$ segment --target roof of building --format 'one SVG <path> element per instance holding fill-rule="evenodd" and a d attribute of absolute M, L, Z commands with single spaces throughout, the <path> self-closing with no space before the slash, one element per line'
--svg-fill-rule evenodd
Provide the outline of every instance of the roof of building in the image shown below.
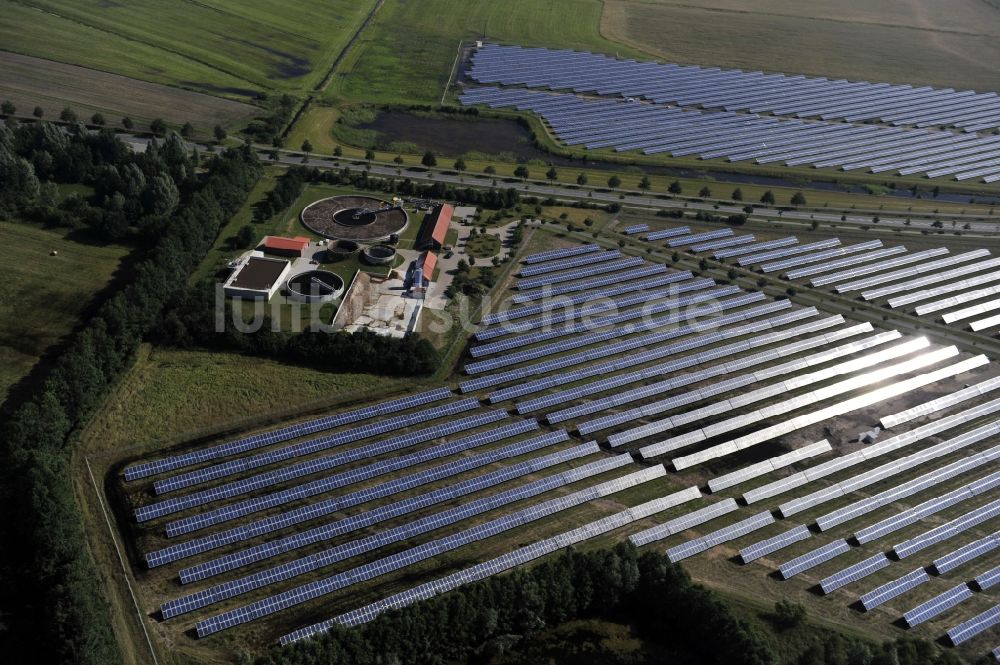
<path fill-rule="evenodd" d="M 430 251 L 424 251 L 421 255 L 419 261 L 425 279 L 429 281 L 433 279 L 433 274 L 437 261 L 437 253 Z"/>
<path fill-rule="evenodd" d="M 425 225 L 422 230 L 420 244 L 426 244 L 432 240 L 437 242 L 440 245 L 444 245 L 447 232 L 455 209 L 449 204 L 443 204 L 438 206 L 433 214 L 433 218 L 425 221 Z"/>
<path fill-rule="evenodd" d="M 263 240 L 263 246 L 267 249 L 275 250 L 296 251 L 300 252 L 308 246 L 310 239 L 303 236 L 297 236 L 292 238 L 277 236 L 266 236 Z"/>
<path fill-rule="evenodd" d="M 265 291 L 269 289 L 280 280 L 289 265 L 289 261 L 270 258 L 252 257 L 243 265 L 238 268 L 235 277 L 229 285 L 236 288 Z"/>

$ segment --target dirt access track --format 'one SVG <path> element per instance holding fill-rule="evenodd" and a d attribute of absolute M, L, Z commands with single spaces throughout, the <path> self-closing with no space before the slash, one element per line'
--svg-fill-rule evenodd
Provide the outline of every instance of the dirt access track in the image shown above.
<path fill-rule="evenodd" d="M 28 115 L 35 106 L 42 106 L 46 118 L 55 119 L 66 105 L 73 108 L 81 118 L 87 118 L 95 112 L 113 115 L 107 118 L 109 123 L 117 123 L 119 116 L 128 116 L 137 121 L 162 118 L 169 123 L 179 125 L 189 121 L 198 128 L 208 129 L 217 124 L 230 127 L 248 119 L 261 111 L 254 106 L 201 93 L 143 81 L 123 76 L 20 54 L 0 51 L 0 99 L 13 101 L 21 115 Z"/>

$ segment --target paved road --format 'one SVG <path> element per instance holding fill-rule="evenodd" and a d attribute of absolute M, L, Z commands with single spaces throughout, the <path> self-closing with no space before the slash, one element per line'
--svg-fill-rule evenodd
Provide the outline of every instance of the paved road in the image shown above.
<path fill-rule="evenodd" d="M 405 168 L 383 163 L 360 164 L 356 160 L 311 156 L 306 164 L 312 167 L 330 170 L 348 167 L 356 171 L 366 168 L 371 175 L 400 178 L 423 182 L 440 182 L 463 187 L 468 186 L 480 188 L 497 187 L 514 187 L 524 195 L 565 200 L 584 200 L 600 204 L 618 203 L 624 206 L 664 209 L 699 211 L 725 216 L 743 213 L 743 205 L 721 202 L 701 202 L 678 199 L 664 199 L 639 193 L 599 191 L 595 188 L 554 185 L 537 181 L 511 182 L 504 179 L 492 179 L 471 175 L 461 175 L 439 169 Z M 909 225 L 905 216 L 889 215 L 876 211 L 847 210 L 828 208 L 821 210 L 795 210 L 783 211 L 771 206 L 754 205 L 754 217 L 776 218 L 808 222 L 865 225 L 875 225 L 885 228 L 901 228 L 937 230 L 933 225 L 939 219 L 945 232 L 965 230 L 977 233 L 1000 234 L 1000 221 L 982 221 L 982 216 L 965 214 L 911 213 Z M 270 160 L 272 149 L 256 146 L 262 161 L 285 166 L 303 165 L 301 153 L 282 150 L 277 161 Z M 143 150 L 148 140 L 140 137 L 121 138 L 135 147 Z M 197 146 L 201 151 L 206 146 Z"/>

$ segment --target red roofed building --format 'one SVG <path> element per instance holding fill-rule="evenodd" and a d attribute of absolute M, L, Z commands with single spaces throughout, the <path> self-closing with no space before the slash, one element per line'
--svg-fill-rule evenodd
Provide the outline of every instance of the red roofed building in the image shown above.
<path fill-rule="evenodd" d="M 445 243 L 445 239 L 455 209 L 449 204 L 442 204 L 425 217 L 417 244 L 417 249 L 441 249 Z"/>
<path fill-rule="evenodd" d="M 263 240 L 260 246 L 263 250 L 269 253 L 290 256 L 296 256 L 301 257 L 308 246 L 310 242 L 309 238 L 301 236 L 290 238 L 278 236 L 266 236 Z"/>
<path fill-rule="evenodd" d="M 437 262 L 437 254 L 431 251 L 425 251 L 420 255 L 419 264 L 423 273 L 424 279 L 428 282 L 432 281 Z"/>

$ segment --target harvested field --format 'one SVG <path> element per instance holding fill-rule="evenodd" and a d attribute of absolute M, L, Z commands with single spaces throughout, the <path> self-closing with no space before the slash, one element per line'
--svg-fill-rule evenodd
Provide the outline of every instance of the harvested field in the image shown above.
<path fill-rule="evenodd" d="M 959 89 L 1000 90 L 1000 10 L 980 0 L 950 0 L 946 3 L 929 0 L 891 0 L 875 3 L 858 0 L 826 0 L 804 3 L 787 0 L 762 0 L 751 5 L 737 0 L 607 0 L 600 27 L 603 35 L 673 62 L 882 81 L 934 85 Z"/>
<path fill-rule="evenodd" d="M 299 92 L 312 88 L 325 76 L 334 59 L 361 24 L 374 1 L 332 0 L 321 3 L 302 0 L 274 3 L 263 0 L 207 0 L 199 2 L 170 3 L 142 0 L 125 3 L 102 1 L 31 0 L 23 3 L 4 3 L 4 21 L 0 23 L 0 42 L 4 49 L 123 74 L 147 80 L 187 87 L 225 96 L 244 98 L 263 88 Z"/>
<path fill-rule="evenodd" d="M 8 52 L 0 52 L 0 99 L 10 99 L 24 116 L 36 106 L 42 107 L 46 118 L 56 118 L 65 106 L 73 108 L 81 118 L 89 118 L 95 111 L 105 114 L 109 123 L 114 123 L 121 116 L 129 116 L 141 125 L 155 117 L 176 125 L 191 122 L 197 129 L 210 130 L 214 125 L 235 126 L 244 122 L 260 111 L 254 106 L 201 93 L 180 89 L 96 70 Z"/>

